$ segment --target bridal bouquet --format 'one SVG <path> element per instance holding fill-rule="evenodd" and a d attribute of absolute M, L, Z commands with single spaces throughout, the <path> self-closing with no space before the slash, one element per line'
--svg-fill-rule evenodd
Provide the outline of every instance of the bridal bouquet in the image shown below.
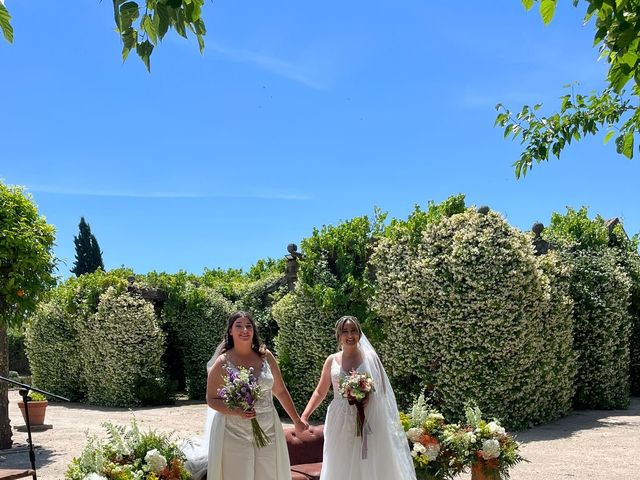
<path fill-rule="evenodd" d="M 256 377 L 253 372 L 253 368 L 237 367 L 237 370 L 227 365 L 226 370 L 227 374 L 223 377 L 224 381 L 224 386 L 218 390 L 218 394 L 228 408 L 234 410 L 238 410 L 249 411 L 254 409 L 255 404 L 262 395 L 262 390 Z M 251 419 L 254 442 L 257 447 L 261 448 L 269 444 L 269 440 L 266 434 L 259 424 L 256 418 Z"/>
<path fill-rule="evenodd" d="M 369 373 L 363 373 L 352 370 L 349 376 L 341 377 L 339 383 L 339 392 L 342 397 L 347 399 L 350 405 L 355 405 L 357 410 L 356 423 L 356 436 L 362 436 L 363 429 L 365 418 L 363 401 L 368 397 L 371 392 L 375 391 L 373 379 Z"/>
<path fill-rule="evenodd" d="M 184 466 L 185 457 L 175 442 L 167 435 L 154 432 L 141 432 L 138 427 L 134 419 L 130 429 L 107 422 L 103 424 L 108 434 L 108 439 L 104 441 L 99 440 L 95 437 L 90 437 L 80 456 L 73 459 L 65 472 L 64 480 L 189 480 L 191 476 Z"/>

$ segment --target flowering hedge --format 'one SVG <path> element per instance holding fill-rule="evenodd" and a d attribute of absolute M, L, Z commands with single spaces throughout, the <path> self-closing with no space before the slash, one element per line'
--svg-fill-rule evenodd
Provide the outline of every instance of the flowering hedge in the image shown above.
<path fill-rule="evenodd" d="M 272 312 L 279 325 L 279 333 L 275 341 L 279 365 L 286 385 L 298 409 L 302 411 L 314 390 L 320 375 L 324 361 L 329 354 L 336 351 L 336 344 L 334 334 L 334 325 L 338 315 L 338 311 L 331 311 L 321 312 L 311 297 L 295 292 L 287 295 L 274 306 Z M 314 412 L 315 419 L 322 420 L 326 409 L 326 402 Z"/>
<path fill-rule="evenodd" d="M 372 221 L 367 216 L 357 217 L 334 226 L 324 226 L 302 241 L 301 245 L 304 256 L 301 260 L 297 285 L 295 293 L 287 295 L 273 307 L 273 315 L 279 326 L 279 332 L 275 342 L 277 354 L 286 383 L 297 405 L 304 406 L 312 393 L 319 378 L 325 358 L 337 349 L 335 338 L 335 323 L 341 315 L 356 315 L 370 338 L 375 339 L 378 333 L 377 325 L 368 305 L 368 299 L 373 292 L 368 270 L 368 259 L 372 252 L 373 240 L 381 232 L 384 216 L 377 212 Z M 321 418 L 326 408 L 322 407 L 315 412 L 316 418 Z"/>
<path fill-rule="evenodd" d="M 74 400 L 79 400 L 84 397 L 86 389 L 82 367 L 81 355 L 78 347 L 79 337 L 72 317 L 64 308 L 59 296 L 54 296 L 47 301 L 40 304 L 29 322 L 25 339 L 27 353 L 32 373 L 32 381 L 35 386 Z"/>
<path fill-rule="evenodd" d="M 174 345 L 174 354 L 180 355 L 182 360 L 187 392 L 190 399 L 204 399 L 206 391 L 206 384 L 207 376 L 206 365 L 222 339 L 226 326 L 226 321 L 233 309 L 233 305 L 214 289 L 204 286 L 196 286 L 190 282 L 172 290 L 169 299 L 162 312 L 163 322 Z"/>
<path fill-rule="evenodd" d="M 164 351 L 164 335 L 158 323 L 152 305 L 141 298 L 127 293 L 118 293 L 110 287 L 100 298 L 97 310 L 88 322 L 80 325 L 80 346 L 87 389 L 86 400 L 90 403 L 111 406 L 130 406 L 138 403 L 136 396 L 136 386 L 139 381 L 163 377 L 161 358 Z"/>
<path fill-rule="evenodd" d="M 533 253 L 530 238 L 511 227 L 497 213 L 482 214 L 469 210 L 426 224 L 417 243 L 415 232 L 397 233 L 380 241 L 372 260 L 376 273 L 376 293 L 371 303 L 382 319 L 385 341 L 381 350 L 394 386 L 406 395 L 415 394 L 432 385 L 445 413 L 453 418 L 462 416 L 465 402 L 474 398 L 483 411 L 502 419 L 511 427 L 521 427 L 550 419 L 565 413 L 570 399 L 571 365 L 570 323 L 564 297 L 552 296 L 550 282 Z M 562 361 L 570 361 L 566 369 L 550 374 Z M 553 346 L 546 346 L 550 333 L 560 340 Z"/>
<path fill-rule="evenodd" d="M 615 254 L 606 249 L 575 252 L 571 257 L 573 268 L 571 286 L 571 294 L 574 300 L 574 344 L 578 357 L 578 367 L 575 402 L 576 406 L 587 408 L 626 408 L 629 403 L 629 340 L 631 328 L 631 318 L 628 310 L 630 295 L 630 280 L 622 268 L 618 266 Z"/>

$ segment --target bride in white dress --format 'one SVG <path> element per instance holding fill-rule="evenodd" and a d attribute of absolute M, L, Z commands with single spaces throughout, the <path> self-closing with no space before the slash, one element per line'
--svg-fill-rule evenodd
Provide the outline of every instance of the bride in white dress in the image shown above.
<path fill-rule="evenodd" d="M 363 333 L 357 318 L 345 315 L 336 323 L 336 337 L 342 350 L 326 358 L 319 382 L 302 415 L 302 421 L 308 424 L 308 418 L 324 399 L 332 385 L 334 395 L 327 412 L 324 428 L 325 437 L 321 480 L 415 480 L 416 476 L 407 440 L 401 424 L 394 394 L 385 371 L 375 351 Z M 339 380 L 353 370 L 370 373 L 373 379 L 375 391 L 370 394 L 365 404 L 365 420 L 362 436 L 356 436 L 356 408 L 338 393 Z"/>
<path fill-rule="evenodd" d="M 206 399 L 209 407 L 205 437 L 200 441 L 190 441 L 182 447 L 187 457 L 186 467 L 192 474 L 194 479 L 202 478 L 206 473 L 208 480 L 290 480 L 291 474 L 287 448 L 281 423 L 273 403 L 273 395 L 277 398 L 293 422 L 298 433 L 309 427 L 299 417 L 273 355 L 260 344 L 254 320 L 248 312 L 239 311 L 230 316 L 226 335 L 209 364 Z M 226 367 L 232 368 L 245 367 L 257 372 L 259 384 L 262 388 L 263 394 L 252 411 L 229 410 L 217 393 L 222 386 Z M 271 442 L 260 449 L 254 445 L 251 421 L 253 417 L 257 420 Z"/>

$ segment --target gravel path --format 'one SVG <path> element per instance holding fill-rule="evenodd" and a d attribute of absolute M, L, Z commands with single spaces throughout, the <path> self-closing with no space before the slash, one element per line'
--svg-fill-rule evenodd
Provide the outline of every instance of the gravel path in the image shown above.
<path fill-rule="evenodd" d="M 531 461 L 515 468 L 512 474 L 512 480 L 639 480 L 640 472 L 640 398 L 633 398 L 630 410 L 618 411 L 579 411 L 561 420 L 518 433 L 518 439 L 524 443 L 523 454 Z M 50 404 L 45 423 L 52 424 L 54 428 L 33 434 L 36 449 L 36 465 L 38 469 L 38 478 L 42 480 L 63 480 L 66 466 L 73 457 L 79 455 L 85 443 L 86 433 L 105 436 L 100 423 L 107 421 L 128 425 L 133 413 L 142 429 L 152 429 L 162 432 L 174 432 L 177 440 L 198 435 L 202 428 L 205 417 L 204 403 L 181 402 L 173 407 L 140 408 L 129 410 L 87 406 L 80 404 Z M 10 451 L 0 451 L 0 468 L 28 467 L 28 453 L 22 448 Z M 10 394 L 10 418 L 13 426 L 24 424 L 17 406 L 19 395 L 13 390 Z M 26 444 L 26 433 L 14 431 L 14 443 Z M 460 480 L 467 480 L 469 476 L 463 476 Z"/>

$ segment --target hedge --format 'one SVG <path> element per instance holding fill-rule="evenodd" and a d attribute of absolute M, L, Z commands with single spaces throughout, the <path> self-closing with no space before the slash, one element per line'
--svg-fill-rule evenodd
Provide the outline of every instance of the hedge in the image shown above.
<path fill-rule="evenodd" d="M 97 310 L 87 323 L 81 325 L 79 342 L 82 352 L 83 369 L 87 385 L 87 398 L 88 403 L 111 406 L 129 406 L 141 403 L 135 392 L 138 385 L 152 379 L 162 378 L 163 374 L 161 359 L 164 349 L 164 335 L 158 323 L 152 305 L 140 297 L 126 293 L 117 293 L 111 286 L 100 298 Z"/>
<path fill-rule="evenodd" d="M 372 260 L 376 273 L 376 293 L 371 304 L 383 320 L 385 341 L 383 346 L 384 360 L 395 387 L 404 397 L 401 402 L 429 387 L 447 415 L 462 418 L 465 403 L 474 399 L 486 414 L 503 419 L 511 428 L 529 426 L 563 414 L 570 399 L 571 367 L 551 378 L 549 372 L 564 359 L 571 358 L 571 345 L 560 341 L 553 347 L 544 346 L 550 333 L 567 341 L 572 332 L 564 297 L 552 297 L 550 282 L 533 253 L 530 238 L 510 226 L 496 213 L 481 214 L 470 209 L 426 224 L 419 240 L 415 245 L 415 234 L 407 230 L 404 236 L 399 232 L 380 241 Z M 563 397 L 560 404 L 553 400 L 558 396 Z M 558 383 L 541 388 L 549 381 Z"/>

